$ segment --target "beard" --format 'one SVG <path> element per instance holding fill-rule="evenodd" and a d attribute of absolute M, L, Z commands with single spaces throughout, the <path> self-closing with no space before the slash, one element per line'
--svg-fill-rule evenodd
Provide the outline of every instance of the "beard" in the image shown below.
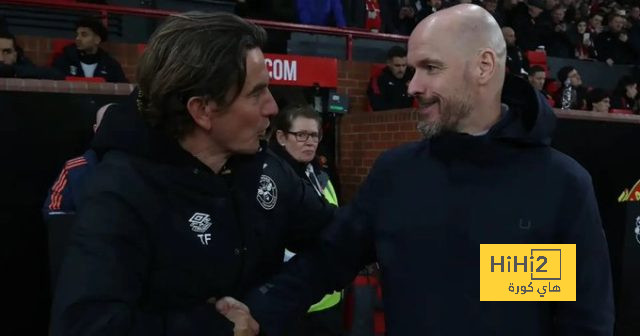
<path fill-rule="evenodd" d="M 453 96 L 447 103 L 438 98 L 425 99 L 419 98 L 419 102 L 421 107 L 432 104 L 439 104 L 439 117 L 434 121 L 420 120 L 417 127 L 425 139 L 429 139 L 445 131 L 457 131 L 461 120 L 467 118 L 471 113 L 471 109 L 470 98 L 467 96 Z"/>

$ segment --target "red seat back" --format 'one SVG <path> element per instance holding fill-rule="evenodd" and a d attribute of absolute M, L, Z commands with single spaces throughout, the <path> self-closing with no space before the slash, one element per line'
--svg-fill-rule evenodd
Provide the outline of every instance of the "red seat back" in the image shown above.
<path fill-rule="evenodd" d="M 69 45 L 74 43 L 74 40 L 70 39 L 55 39 L 51 40 L 51 52 L 49 64 L 53 64 L 53 62 L 58 56 L 62 55 L 63 51 L 64 48 Z"/>
<path fill-rule="evenodd" d="M 385 67 L 386 67 L 386 64 L 372 64 L 370 68 L 370 83 L 374 89 L 374 93 L 377 89 L 377 80 L 380 75 Z M 373 110 L 372 106 L 371 106 L 369 101 L 367 99 L 367 112 L 372 112 Z"/>
<path fill-rule="evenodd" d="M 561 84 L 559 81 L 555 80 L 549 80 L 545 87 L 545 90 L 549 95 L 554 96 L 561 88 Z"/>
<path fill-rule="evenodd" d="M 81 82 L 85 82 L 102 83 L 107 81 L 104 78 L 100 77 L 88 77 L 70 76 L 66 76 L 65 79 L 67 81 Z"/>
<path fill-rule="evenodd" d="M 544 65 L 546 68 L 547 62 L 547 56 L 545 52 L 543 51 L 527 51 L 526 50 L 525 55 L 531 65 Z"/>

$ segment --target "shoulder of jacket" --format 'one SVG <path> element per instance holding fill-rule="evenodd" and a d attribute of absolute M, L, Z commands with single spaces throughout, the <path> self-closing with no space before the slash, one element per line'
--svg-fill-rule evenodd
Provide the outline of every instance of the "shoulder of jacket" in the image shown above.
<path fill-rule="evenodd" d="M 427 145 L 427 141 L 415 141 L 398 146 L 382 152 L 376 161 L 382 164 L 393 164 L 400 163 L 409 159 L 415 158 L 419 156 L 425 149 Z"/>

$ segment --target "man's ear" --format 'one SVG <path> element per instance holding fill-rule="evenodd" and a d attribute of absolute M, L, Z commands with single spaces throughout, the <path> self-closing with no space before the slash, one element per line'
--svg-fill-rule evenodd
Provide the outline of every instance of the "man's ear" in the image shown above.
<path fill-rule="evenodd" d="M 484 49 L 479 52 L 478 58 L 478 69 L 479 67 L 478 78 L 479 84 L 483 85 L 488 83 L 492 79 L 494 75 L 497 70 L 497 56 L 493 50 L 489 49 Z"/>
<path fill-rule="evenodd" d="M 218 107 L 216 103 L 211 100 L 208 100 L 201 96 L 195 96 L 188 99 L 186 106 L 188 111 L 197 127 L 207 130 L 207 131 L 211 129 L 212 125 L 212 114 L 216 112 Z"/>
<path fill-rule="evenodd" d="M 276 133 L 276 139 L 280 145 L 284 146 L 286 142 L 286 137 L 283 131 L 281 130 L 277 130 Z"/>

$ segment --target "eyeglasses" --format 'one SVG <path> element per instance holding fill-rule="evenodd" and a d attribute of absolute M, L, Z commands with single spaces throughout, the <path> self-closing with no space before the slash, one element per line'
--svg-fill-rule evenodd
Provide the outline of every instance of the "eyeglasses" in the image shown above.
<path fill-rule="evenodd" d="M 322 134 L 315 132 L 310 133 L 305 131 L 293 132 L 287 131 L 286 133 L 294 135 L 296 139 L 296 141 L 301 142 L 306 142 L 310 136 L 312 140 L 316 142 L 320 142 L 322 139 Z"/>

